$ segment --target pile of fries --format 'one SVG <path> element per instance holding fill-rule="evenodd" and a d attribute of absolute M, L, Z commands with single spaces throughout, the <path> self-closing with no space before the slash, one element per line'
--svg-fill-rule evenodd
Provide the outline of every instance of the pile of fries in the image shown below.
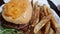
<path fill-rule="evenodd" d="M 32 1 L 33 6 L 32 4 L 33 10 L 34 11 L 32 16 L 33 16 L 31 20 L 33 21 L 31 21 L 31 25 L 33 28 L 34 29 L 30 28 L 33 30 L 34 34 L 59 34 L 58 27 L 57 23 L 54 17 L 52 12 L 51 12 L 50 8 L 49 8 L 44 4 L 43 6 L 39 6 L 37 1 L 34 5 Z M 32 33 L 32 32 L 31 31 L 31 33 Z"/>

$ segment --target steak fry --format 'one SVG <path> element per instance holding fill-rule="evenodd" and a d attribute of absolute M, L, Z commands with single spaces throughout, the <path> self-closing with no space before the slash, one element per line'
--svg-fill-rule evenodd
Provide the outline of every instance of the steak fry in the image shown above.
<path fill-rule="evenodd" d="M 41 16 L 40 14 L 41 18 L 41 19 L 45 17 L 44 13 L 43 9 L 44 11 L 43 6 L 41 6 L 41 12 L 40 10 Z"/>
<path fill-rule="evenodd" d="M 48 34 L 49 32 L 50 26 L 50 22 L 48 22 L 45 26 L 45 34 Z"/>
<path fill-rule="evenodd" d="M 53 29 L 51 27 L 49 33 L 50 34 L 55 34 Z"/>
<path fill-rule="evenodd" d="M 34 34 L 42 34 L 42 31 L 40 30 L 36 33 Z"/>
<path fill-rule="evenodd" d="M 47 22 L 51 19 L 51 15 L 49 15 L 45 17 L 34 27 L 34 33 L 37 33 Z"/>
<path fill-rule="evenodd" d="M 46 23 L 48 24 L 45 25 L 45 34 L 48 34 L 49 33 L 50 25 L 50 21 Z M 47 9 L 45 5 L 43 5 L 44 12 L 45 16 L 49 16 L 48 15 Z"/>
<path fill-rule="evenodd" d="M 33 11 L 34 11 L 33 16 L 31 20 L 32 20 L 31 23 L 32 23 L 32 27 L 34 27 L 39 21 L 40 9 L 40 7 L 38 7 L 38 3 L 36 2 L 34 6 Z"/>
<path fill-rule="evenodd" d="M 31 2 L 32 8 L 34 4 L 33 5 L 33 0 Z"/>
<path fill-rule="evenodd" d="M 49 8 L 45 5 L 47 8 L 48 14 L 51 14 L 52 15 L 51 22 L 51 27 L 55 30 L 56 34 L 58 34 L 58 29 L 57 31 L 58 26 L 56 21 L 54 17 L 52 12 L 51 12 L 50 8 Z"/>
<path fill-rule="evenodd" d="M 33 34 L 34 32 L 33 33 L 34 30 L 34 26 L 39 22 L 40 10 L 40 6 L 39 8 L 37 1 L 33 6 L 33 10 L 32 17 L 30 22 L 29 29 L 30 31 L 29 32 L 27 31 L 29 33 L 25 33 L 27 34 L 30 33 L 28 34 Z M 33 26 L 33 30 L 32 28 Z M 30 26 L 31 26 L 31 27 L 30 28 Z M 32 32 L 32 33 L 31 33 L 31 32 Z"/>

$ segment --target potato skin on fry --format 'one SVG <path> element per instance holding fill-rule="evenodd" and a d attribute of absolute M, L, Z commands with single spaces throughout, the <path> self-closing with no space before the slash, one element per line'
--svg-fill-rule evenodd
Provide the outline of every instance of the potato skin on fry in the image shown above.
<path fill-rule="evenodd" d="M 53 29 L 51 27 L 49 33 L 50 34 L 55 34 Z"/>
<path fill-rule="evenodd" d="M 42 34 L 42 31 L 40 30 L 36 33 L 34 34 Z"/>
<path fill-rule="evenodd" d="M 49 32 L 50 27 L 51 23 L 50 25 L 51 22 L 50 21 L 46 23 L 45 28 L 45 34 L 48 34 Z M 43 7 L 44 15 L 47 16 L 49 15 L 47 9 L 47 8 L 44 4 Z"/>
<path fill-rule="evenodd" d="M 39 21 L 40 15 L 40 7 L 39 7 L 37 2 L 36 2 L 33 9 L 34 11 L 34 13 L 31 20 L 32 20 L 32 24 L 33 28 Z"/>
<path fill-rule="evenodd" d="M 50 22 L 48 22 L 45 26 L 46 30 L 45 28 L 45 34 L 48 34 L 49 32 L 50 26 Z"/>
<path fill-rule="evenodd" d="M 51 15 L 49 15 L 45 17 L 34 27 L 34 33 L 37 33 L 47 22 L 51 19 Z"/>
<path fill-rule="evenodd" d="M 46 8 L 48 15 L 51 14 L 52 16 L 51 21 L 50 19 L 51 25 L 51 26 L 54 30 L 57 34 L 58 29 L 57 31 L 58 26 L 56 21 L 54 17 L 52 12 L 51 12 L 50 8 L 49 8 L 45 5 L 43 6 Z"/>

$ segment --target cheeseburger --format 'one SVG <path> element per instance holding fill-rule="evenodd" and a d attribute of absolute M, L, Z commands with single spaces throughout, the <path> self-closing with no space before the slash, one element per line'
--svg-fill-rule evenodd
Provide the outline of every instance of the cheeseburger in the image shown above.
<path fill-rule="evenodd" d="M 6 27 L 10 27 L 10 28 L 23 29 L 24 30 L 25 28 L 24 27 L 27 27 L 29 23 L 29 21 L 31 20 L 31 17 L 32 17 L 32 6 L 31 6 L 31 3 L 29 2 L 29 0 L 12 0 L 11 1 L 5 4 L 5 6 L 3 7 L 2 16 L 4 20 L 4 23 L 3 23 L 4 26 L 6 26 Z M 24 29 L 23 29 L 24 28 Z"/>

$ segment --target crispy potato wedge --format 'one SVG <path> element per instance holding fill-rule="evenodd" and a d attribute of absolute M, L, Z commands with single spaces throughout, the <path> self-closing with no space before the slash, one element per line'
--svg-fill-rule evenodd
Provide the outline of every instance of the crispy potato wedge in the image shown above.
<path fill-rule="evenodd" d="M 45 26 L 45 34 L 48 34 L 49 32 L 50 26 L 50 22 L 48 22 Z"/>
<path fill-rule="evenodd" d="M 44 11 L 42 10 L 44 10 L 42 5 L 40 10 L 41 16 L 40 14 L 41 18 L 41 19 L 45 16 Z"/>
<path fill-rule="evenodd" d="M 56 21 L 54 17 L 52 12 L 51 12 L 50 8 L 48 8 L 45 4 L 44 6 L 46 7 L 48 14 L 51 14 L 52 15 L 51 22 L 51 26 L 54 30 L 57 34 L 58 29 L 57 31 L 58 26 Z"/>
<path fill-rule="evenodd" d="M 40 8 L 37 3 L 37 1 L 34 6 L 34 10 L 33 15 L 31 20 L 32 26 L 33 28 L 39 21 L 40 12 Z"/>
<path fill-rule="evenodd" d="M 38 1 L 36 1 L 34 5 L 35 10 L 37 6 L 38 8 Z"/>
<path fill-rule="evenodd" d="M 52 12 L 51 12 L 50 8 L 49 8 L 45 5 L 47 8 L 48 14 L 51 14 L 52 16 L 52 20 L 51 18 L 52 23 L 56 29 L 58 27 L 57 24 L 57 23 L 54 17 Z"/>
<path fill-rule="evenodd" d="M 58 28 L 58 34 L 60 34 L 60 25 Z"/>
<path fill-rule="evenodd" d="M 35 20 L 37 21 L 33 21 L 32 27 L 33 26 L 34 27 L 39 21 L 40 11 L 40 7 L 36 7 L 35 12 L 36 19 Z"/>
<path fill-rule="evenodd" d="M 31 2 L 32 8 L 34 4 L 33 5 L 33 0 Z"/>
<path fill-rule="evenodd" d="M 48 34 L 49 33 L 50 25 L 50 21 L 46 23 L 48 24 L 45 25 L 45 34 Z M 43 5 L 43 9 L 45 17 L 46 16 L 48 16 L 47 7 L 46 9 L 45 5 Z"/>
<path fill-rule="evenodd" d="M 40 30 L 36 33 L 34 34 L 42 34 L 42 31 Z"/>
<path fill-rule="evenodd" d="M 49 15 L 45 17 L 35 26 L 34 31 L 34 33 L 37 33 L 47 22 L 51 19 L 51 15 Z"/>
<path fill-rule="evenodd" d="M 48 14 L 47 8 L 44 3 L 43 8 L 43 10 L 46 17 Z"/>
<path fill-rule="evenodd" d="M 56 34 L 58 34 L 58 32 L 57 31 L 59 30 L 57 30 L 58 26 L 56 21 L 53 15 L 53 13 L 50 14 L 52 14 L 51 23 L 51 27 L 55 30 Z M 51 11 L 48 7 L 48 13 L 50 11 L 51 13 Z"/>
<path fill-rule="evenodd" d="M 55 34 L 53 29 L 51 27 L 49 33 L 50 34 Z"/>

